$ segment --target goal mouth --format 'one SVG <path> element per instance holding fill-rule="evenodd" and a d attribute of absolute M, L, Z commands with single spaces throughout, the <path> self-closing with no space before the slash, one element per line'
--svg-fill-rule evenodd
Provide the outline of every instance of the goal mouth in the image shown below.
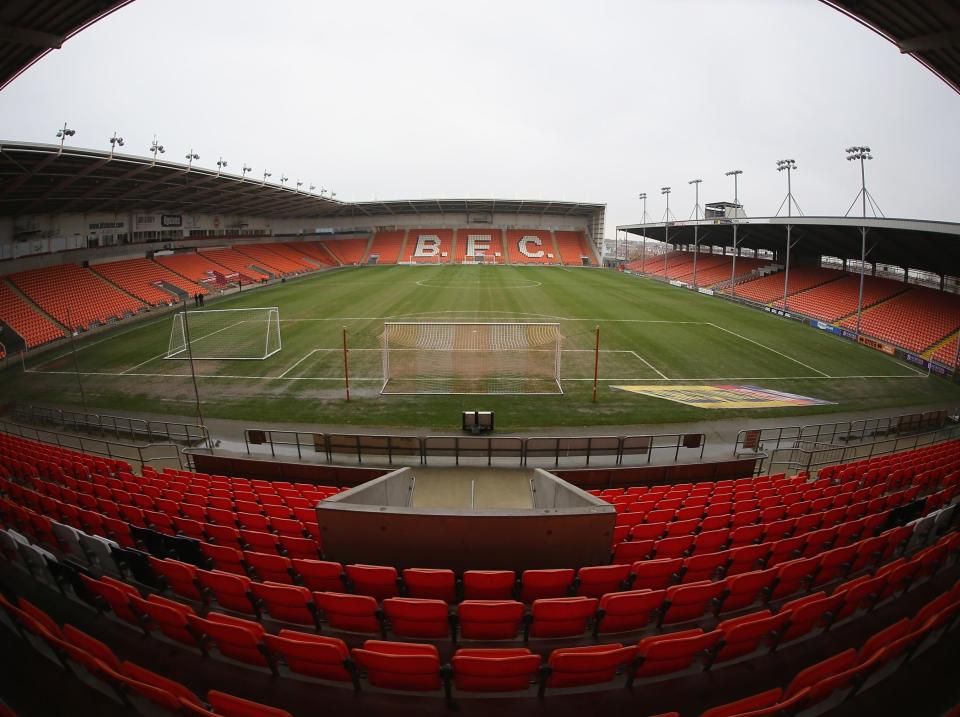
<path fill-rule="evenodd" d="M 282 348 L 280 329 L 279 309 L 275 307 L 258 308 L 195 310 L 177 312 L 173 317 L 166 359 L 221 360 L 264 360 L 278 353 Z"/>
<path fill-rule="evenodd" d="M 386 322 L 381 336 L 383 371 L 382 395 L 563 395 L 560 379 L 561 336 L 558 323 L 392 322 Z"/>

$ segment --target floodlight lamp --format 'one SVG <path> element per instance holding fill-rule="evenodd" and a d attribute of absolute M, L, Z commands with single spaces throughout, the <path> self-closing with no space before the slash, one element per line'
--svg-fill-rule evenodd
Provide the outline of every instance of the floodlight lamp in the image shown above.
<path fill-rule="evenodd" d="M 118 138 L 117 140 L 117 144 L 120 146 L 124 146 L 124 142 L 123 138 Z"/>
<path fill-rule="evenodd" d="M 639 194 L 638 195 L 638 199 L 642 200 L 647 198 L 647 194 L 645 193 L 641 193 Z"/>

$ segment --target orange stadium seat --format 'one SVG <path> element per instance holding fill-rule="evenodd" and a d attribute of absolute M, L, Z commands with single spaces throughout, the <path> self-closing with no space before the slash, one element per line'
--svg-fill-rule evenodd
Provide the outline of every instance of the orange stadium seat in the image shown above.
<path fill-rule="evenodd" d="M 593 249 L 589 246 L 584 232 L 574 231 L 554 231 L 557 248 L 563 265 L 579 266 L 584 264 L 584 258 L 589 266 L 597 266 Z"/>
<path fill-rule="evenodd" d="M 144 303 L 124 293 L 90 271 L 70 263 L 39 269 L 30 270 L 9 275 L 8 279 L 42 309 L 62 324 L 74 329 L 85 330 L 96 324 L 105 324 L 112 319 L 120 319 L 127 315 L 135 314 L 144 308 Z"/>
<path fill-rule="evenodd" d="M 784 291 L 784 272 L 778 272 L 761 278 L 739 284 L 736 288 L 736 293 L 738 297 L 766 304 L 778 299 L 782 299 Z M 843 277 L 843 272 L 811 266 L 791 266 L 788 279 L 788 297 L 795 294 Z"/>
<path fill-rule="evenodd" d="M 508 249 L 508 259 L 511 264 L 559 264 L 560 260 L 553 239 L 552 232 L 544 230 L 509 229 L 506 233 L 506 241 Z"/>
<path fill-rule="evenodd" d="M 191 252 L 165 255 L 157 255 L 153 258 L 157 263 L 193 282 L 203 285 L 214 285 L 224 287 L 231 283 L 235 283 L 236 279 L 227 280 L 222 278 L 237 273 L 227 267 L 217 263 L 204 254 Z"/>
<path fill-rule="evenodd" d="M 248 256 L 230 248 L 204 249 L 197 252 L 202 256 L 238 274 L 244 283 L 250 283 L 270 278 L 267 267 L 256 267 L 256 262 Z"/>
<path fill-rule="evenodd" d="M 313 270 L 317 267 L 308 263 L 304 257 L 297 258 L 295 254 L 282 248 L 282 244 L 246 244 L 233 246 L 234 250 L 249 257 L 255 264 L 271 270 L 275 273 L 284 276 L 294 275 Z"/>
<path fill-rule="evenodd" d="M 504 263 L 504 253 L 501 229 L 481 228 L 476 229 L 468 228 L 456 230 L 456 253 L 455 260 L 457 264 L 468 263 Z"/>
<path fill-rule="evenodd" d="M 207 289 L 184 279 L 164 266 L 145 258 L 140 258 L 93 265 L 91 269 L 128 293 L 132 294 L 148 304 L 156 306 L 174 304 L 178 299 L 177 295 L 160 287 L 161 282 L 182 290 L 190 297 L 197 293 L 208 294 Z"/>
<path fill-rule="evenodd" d="M 912 287 L 907 291 L 864 312 L 861 321 L 861 332 L 881 340 L 892 343 L 914 352 L 920 352 L 945 339 L 960 328 L 960 296 L 923 287 Z M 946 351 L 942 355 L 948 365 L 952 365 L 956 352 L 956 342 L 949 343 L 953 352 Z M 856 328 L 856 316 L 843 321 L 842 326 L 848 328 Z"/>
<path fill-rule="evenodd" d="M 305 242 L 287 242 L 282 245 L 289 250 L 302 255 L 321 266 L 336 267 L 339 263 L 320 242 L 303 241 Z"/>
<path fill-rule="evenodd" d="M 376 232 L 369 250 L 368 262 L 372 262 L 375 256 L 377 264 L 395 264 L 398 262 L 406 235 L 406 230 L 390 230 Z"/>
<path fill-rule="evenodd" d="M 362 264 L 367 252 L 367 247 L 369 240 L 365 238 L 350 238 L 348 239 L 340 239 L 326 240 L 320 243 L 342 264 L 347 265 Z"/>
<path fill-rule="evenodd" d="M 408 233 L 407 242 L 400 259 L 401 263 L 450 263 L 453 259 L 453 230 L 447 229 L 410 229 Z"/>
<path fill-rule="evenodd" d="M 64 337 L 65 333 L 63 329 L 38 312 L 18 295 L 4 282 L 0 279 L 0 322 L 9 326 L 25 340 L 28 349 Z"/>
<path fill-rule="evenodd" d="M 803 291 L 790 298 L 788 305 L 790 310 L 825 321 L 832 322 L 856 313 L 859 296 L 859 275 L 848 274 L 840 278 L 817 287 Z M 872 277 L 864 277 L 863 307 L 866 308 L 887 300 L 906 290 L 908 286 L 902 282 Z M 783 304 L 782 299 L 773 305 L 782 308 Z"/>

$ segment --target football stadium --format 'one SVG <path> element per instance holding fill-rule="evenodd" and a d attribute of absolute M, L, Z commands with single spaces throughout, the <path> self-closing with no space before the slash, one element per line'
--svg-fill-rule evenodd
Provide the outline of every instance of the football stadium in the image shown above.
<path fill-rule="evenodd" d="M 594 201 L 478 197 L 347 200 L 305 181 L 232 161 L 171 160 L 160 140 L 134 151 L 115 130 L 106 147 L 89 148 L 65 122 L 52 143 L 0 138 L 0 715 L 297 717 L 319 714 L 628 714 L 651 717 L 960 715 L 960 222 L 885 216 L 868 187 L 870 146 L 845 148 L 860 189 L 845 215 L 803 214 L 792 189 L 801 160 L 779 159 L 768 183 L 787 190 L 777 212 L 749 213 L 739 198 L 741 170 L 725 171 L 724 201 L 701 202 L 700 178 L 690 181 L 694 210 L 686 220 L 670 211 L 671 186 L 632 195 L 629 210 Z M 960 8 L 953 2 L 821 1 L 828 16 L 908 57 L 949 101 L 960 91 Z M 34 0 L 0 7 L 0 95 L 25 84 L 76 35 L 114 32 L 112 22 L 148 1 Z M 647 213 L 647 201 L 666 204 L 660 220 Z M 451 175 L 469 161 L 448 159 Z"/>

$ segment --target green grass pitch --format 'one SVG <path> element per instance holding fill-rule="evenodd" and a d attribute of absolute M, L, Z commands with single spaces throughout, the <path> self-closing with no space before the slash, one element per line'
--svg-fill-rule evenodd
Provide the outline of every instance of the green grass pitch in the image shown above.
<path fill-rule="evenodd" d="M 603 270 L 497 266 L 382 266 L 330 272 L 209 302 L 208 308 L 280 307 L 283 349 L 265 361 L 195 361 L 204 416 L 253 421 L 456 429 L 461 409 L 496 410 L 498 429 L 509 429 L 665 423 L 746 416 L 758 418 L 918 405 L 960 399 L 960 387 L 928 375 L 890 357 L 786 319 L 657 282 Z M 561 366 L 563 396 L 379 396 L 382 374 L 378 340 L 384 321 L 558 321 L 564 338 Z M 118 409 L 184 416 L 195 414 L 189 362 L 164 359 L 172 321 L 170 314 L 77 341 L 77 363 L 90 410 L 106 413 Z M 713 382 L 751 384 L 833 401 L 832 406 L 761 410 L 704 410 L 609 388 L 620 383 L 708 383 Z M 3 399 L 77 406 L 80 402 L 71 350 L 64 348 L 27 359 L 25 374 L 16 365 L 5 370 L 0 393 Z M 600 383 L 597 403 L 591 402 L 594 330 L 601 328 Z M 350 342 L 351 402 L 345 402 L 341 343 L 344 326 Z"/>

